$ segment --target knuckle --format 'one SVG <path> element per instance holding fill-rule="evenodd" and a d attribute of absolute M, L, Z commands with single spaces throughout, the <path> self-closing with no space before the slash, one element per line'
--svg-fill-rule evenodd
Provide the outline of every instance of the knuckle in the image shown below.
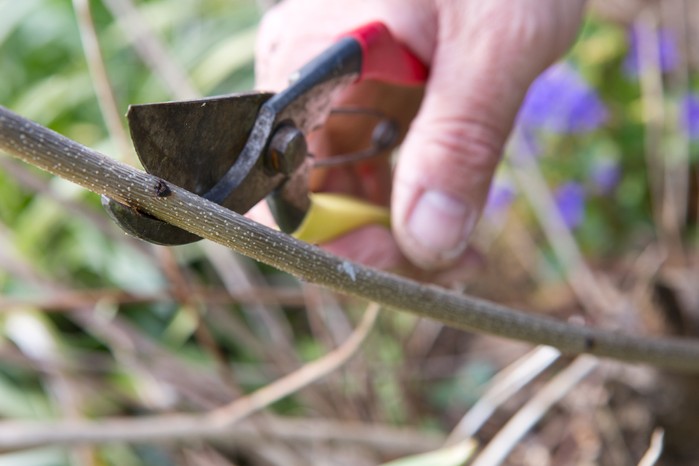
<path fill-rule="evenodd" d="M 510 63 L 525 61 L 527 66 L 533 69 L 540 68 L 552 61 L 568 47 L 570 41 L 564 38 L 560 31 L 571 29 L 567 24 L 567 17 L 571 14 L 562 14 L 558 5 L 553 5 L 549 8 L 542 8 L 538 0 L 513 0 L 508 2 L 497 1 L 491 2 L 469 2 L 458 14 L 446 15 L 442 17 L 444 39 L 458 44 L 462 47 L 479 48 L 492 57 L 493 61 Z"/>
<path fill-rule="evenodd" d="M 453 120 L 440 131 L 437 141 L 447 150 L 454 155 L 453 157 L 471 170 L 483 171 L 492 169 L 499 160 L 502 144 L 503 135 L 495 125 L 490 125 L 481 120 L 466 116 L 457 120 Z"/>
<path fill-rule="evenodd" d="M 423 149 L 424 153 L 423 157 L 427 159 L 424 175 L 431 178 L 455 190 L 461 190 L 481 187 L 488 183 L 496 166 L 500 160 L 505 137 L 502 129 L 498 126 L 472 116 L 462 116 L 433 120 L 431 124 L 418 131 L 424 132 L 421 137 L 426 143 Z"/>

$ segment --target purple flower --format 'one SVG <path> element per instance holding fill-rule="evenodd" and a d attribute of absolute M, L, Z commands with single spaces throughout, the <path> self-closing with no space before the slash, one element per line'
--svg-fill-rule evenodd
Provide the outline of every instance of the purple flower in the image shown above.
<path fill-rule="evenodd" d="M 629 48 L 623 64 L 623 69 L 628 76 L 637 77 L 640 73 L 640 58 L 641 48 L 640 46 L 642 37 L 652 40 L 653 31 L 646 27 L 636 24 L 628 32 Z M 679 61 L 679 56 L 673 31 L 665 29 L 659 29 L 656 36 L 658 56 L 653 58 L 663 73 L 669 72 L 675 69 Z"/>
<path fill-rule="evenodd" d="M 559 211 L 566 225 L 572 229 L 577 227 L 582 221 L 584 217 L 585 203 L 585 193 L 583 188 L 580 184 L 573 182 L 568 182 L 558 187 L 555 193 L 555 200 Z"/>
<path fill-rule="evenodd" d="M 592 131 L 598 128 L 607 120 L 607 110 L 596 93 L 568 63 L 562 62 L 551 67 L 536 79 L 528 91 L 518 117 L 518 125 L 527 128 L 545 129 L 557 133 L 582 133 Z"/>
<path fill-rule="evenodd" d="M 683 100 L 681 104 L 682 120 L 682 124 L 690 140 L 699 140 L 699 94 L 688 94 Z"/>
<path fill-rule="evenodd" d="M 621 170 L 617 161 L 610 158 L 599 158 L 594 160 L 589 172 L 589 176 L 593 186 L 600 194 L 608 194 L 615 188 L 619 181 L 621 176 Z"/>

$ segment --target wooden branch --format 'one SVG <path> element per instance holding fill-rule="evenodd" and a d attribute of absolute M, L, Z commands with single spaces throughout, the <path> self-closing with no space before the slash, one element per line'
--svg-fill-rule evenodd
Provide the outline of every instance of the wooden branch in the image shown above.
<path fill-rule="evenodd" d="M 226 246 L 240 253 L 289 273 L 304 281 L 315 283 L 342 293 L 374 301 L 386 307 L 438 320 L 451 327 L 556 347 L 566 354 L 587 353 L 632 362 L 641 362 L 679 371 L 699 372 L 699 342 L 685 339 L 640 337 L 574 325 L 514 310 L 500 305 L 420 283 L 344 260 L 315 247 L 268 228 L 169 183 L 169 193 L 163 197 L 163 180 L 115 161 L 0 107 L 0 149 L 27 162 L 80 185 L 98 194 L 103 194 L 198 235 Z"/>
<path fill-rule="evenodd" d="M 132 418 L 111 418 L 98 420 L 36 421 L 16 421 L 4 420 L 0 426 L 0 453 L 50 445 L 70 445 L 124 442 L 139 444 L 177 442 L 195 442 L 205 440 L 214 444 L 220 443 L 229 446 L 243 446 L 258 445 L 262 447 L 272 439 L 277 439 L 294 444 L 317 444 L 321 442 L 331 442 L 369 447 L 394 455 L 402 455 L 427 451 L 439 448 L 445 439 L 437 433 L 372 424 L 354 423 L 319 418 L 305 419 L 269 415 L 255 418 L 253 422 L 244 422 L 229 426 L 214 425 L 204 416 L 181 414 L 168 414 L 159 416 L 147 416 Z"/>
<path fill-rule="evenodd" d="M 23 421 L 0 421 L 0 451 L 23 449 L 52 444 L 69 445 L 85 443 L 166 441 L 203 439 L 216 440 L 230 433 L 231 428 L 239 425 L 242 420 L 330 374 L 349 361 L 358 351 L 373 328 L 380 311 L 379 305 L 371 302 L 357 327 L 341 345 L 319 358 L 306 364 L 292 372 L 228 404 L 204 413 L 184 414 L 171 414 L 95 420 Z"/>

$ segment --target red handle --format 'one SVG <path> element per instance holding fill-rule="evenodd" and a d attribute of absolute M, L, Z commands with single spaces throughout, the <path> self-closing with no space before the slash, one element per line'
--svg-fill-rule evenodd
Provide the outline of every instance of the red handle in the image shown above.
<path fill-rule="evenodd" d="M 412 86 L 425 84 L 428 74 L 428 67 L 403 44 L 397 41 L 386 26 L 380 22 L 372 22 L 345 34 L 341 37 L 351 37 L 359 43 L 362 49 L 362 67 L 359 80 L 372 79 L 400 85 Z"/>

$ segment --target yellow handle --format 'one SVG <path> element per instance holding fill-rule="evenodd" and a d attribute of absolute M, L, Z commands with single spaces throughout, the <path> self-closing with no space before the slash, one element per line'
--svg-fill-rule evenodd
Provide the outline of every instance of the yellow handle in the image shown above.
<path fill-rule="evenodd" d="M 390 213 L 388 209 L 344 195 L 327 193 L 309 193 L 311 205 L 301 225 L 292 235 L 296 238 L 307 242 L 317 244 L 329 241 L 345 234 L 360 227 L 372 224 L 377 224 L 390 227 Z"/>

